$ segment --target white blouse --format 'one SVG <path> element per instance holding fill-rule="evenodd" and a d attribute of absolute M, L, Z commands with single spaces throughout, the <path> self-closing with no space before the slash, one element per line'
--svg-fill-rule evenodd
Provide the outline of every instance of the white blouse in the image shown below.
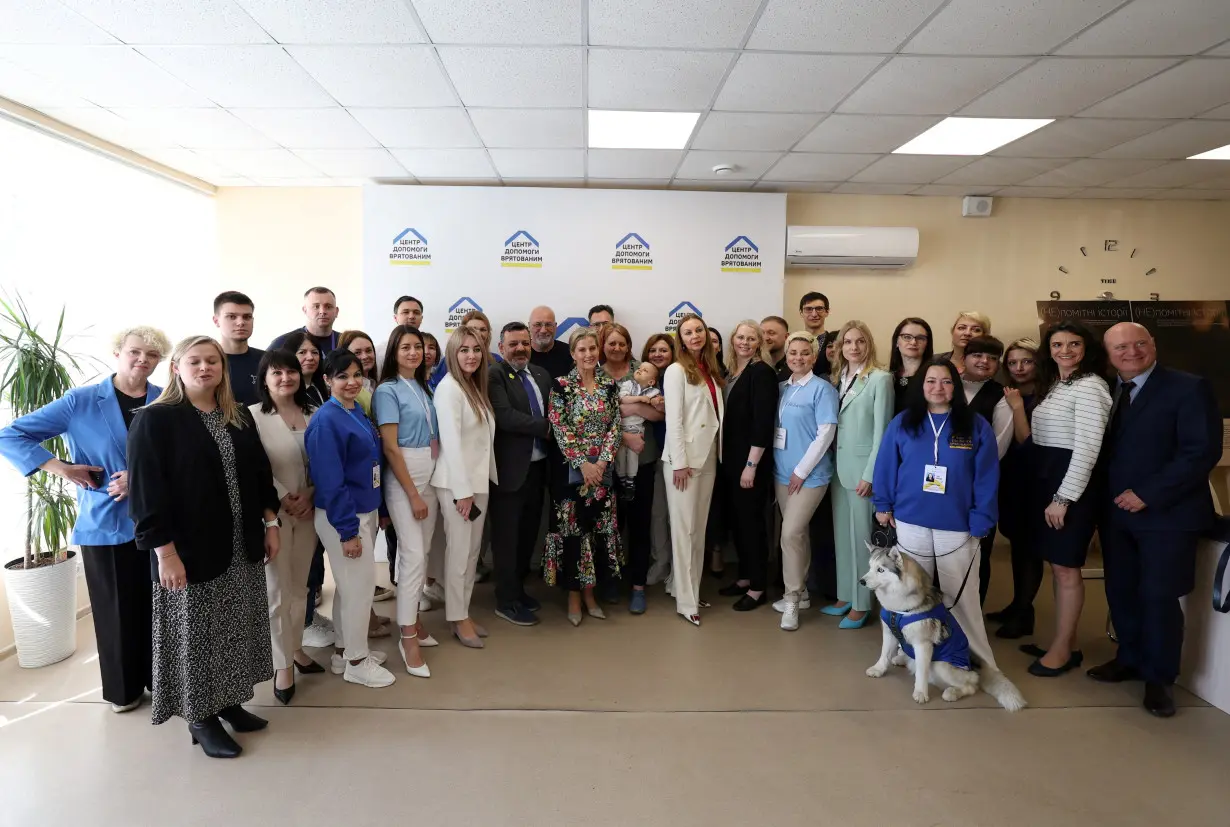
<path fill-rule="evenodd" d="M 1087 374 L 1071 382 L 1058 382 L 1034 409 L 1031 424 L 1033 442 L 1040 446 L 1068 449 L 1073 452 L 1069 467 L 1056 494 L 1065 499 L 1077 502 L 1083 495 L 1096 464 L 1107 425 L 1112 401 L 1106 383 L 1095 375 Z"/>

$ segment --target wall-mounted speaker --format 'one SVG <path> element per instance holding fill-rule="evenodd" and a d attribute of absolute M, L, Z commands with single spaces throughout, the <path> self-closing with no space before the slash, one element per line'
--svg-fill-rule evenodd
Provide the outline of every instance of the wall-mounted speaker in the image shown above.
<path fill-rule="evenodd" d="M 992 205 L 993 201 L 992 197 L 986 196 L 967 196 L 962 199 L 962 217 L 989 217 L 992 212 Z"/>

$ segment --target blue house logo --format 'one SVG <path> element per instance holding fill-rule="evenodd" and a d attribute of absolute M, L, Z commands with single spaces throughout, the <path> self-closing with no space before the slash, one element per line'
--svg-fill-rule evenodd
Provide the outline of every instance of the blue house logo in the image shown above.
<path fill-rule="evenodd" d="M 393 265 L 406 266 L 430 266 L 431 258 L 426 238 L 414 228 L 408 227 L 395 237 L 389 256 L 389 263 Z"/>
<path fill-rule="evenodd" d="M 415 229 L 413 228 L 406 228 L 394 238 L 394 244 L 400 242 L 409 235 L 411 235 L 424 245 L 428 243 L 424 236 Z"/>
<path fill-rule="evenodd" d="M 556 337 L 557 341 L 567 342 L 569 335 L 573 329 L 579 327 L 584 328 L 588 326 L 588 322 L 586 318 L 582 317 L 569 317 L 557 326 L 557 333 Z"/>
<path fill-rule="evenodd" d="M 462 318 L 468 313 L 472 311 L 482 311 L 482 307 L 475 301 L 471 298 L 463 296 L 451 305 L 450 305 L 445 326 L 446 332 L 450 333 L 460 327 Z"/>
<path fill-rule="evenodd" d="M 646 249 L 650 248 L 649 243 L 642 238 L 638 233 L 628 233 L 615 245 L 616 249 L 622 248 L 625 244 L 631 240 L 634 240 Z"/>
<path fill-rule="evenodd" d="M 517 230 L 504 242 L 500 265 L 504 267 L 542 268 L 543 260 L 539 243 L 527 230 Z"/>
<path fill-rule="evenodd" d="M 724 247 L 720 268 L 722 272 L 739 272 L 756 273 L 761 272 L 762 264 L 758 246 L 751 239 L 744 235 L 739 235 Z"/>
<path fill-rule="evenodd" d="M 669 312 L 667 323 L 665 328 L 666 332 L 675 332 L 682 318 L 690 314 L 694 314 L 703 318 L 703 313 L 697 306 L 688 301 L 682 301 Z"/>
<path fill-rule="evenodd" d="M 742 235 L 740 235 L 734 239 L 725 247 L 725 251 L 729 251 L 734 247 L 741 243 L 751 248 L 752 251 L 758 252 L 758 246 L 747 237 Z"/>

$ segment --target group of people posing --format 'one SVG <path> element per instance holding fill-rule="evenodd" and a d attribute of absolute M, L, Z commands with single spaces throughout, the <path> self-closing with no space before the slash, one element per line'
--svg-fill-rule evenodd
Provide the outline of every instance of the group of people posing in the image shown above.
<path fill-rule="evenodd" d="M 1115 325 L 1101 342 L 1077 322 L 1054 325 L 1041 339 L 1001 344 L 980 312 L 962 311 L 951 329 L 952 350 L 936 356 L 931 326 L 919 317 L 898 323 L 883 367 L 870 328 L 858 320 L 827 331 L 828 298 L 816 292 L 803 296 L 799 331 L 777 316 L 739 322 L 725 339 L 698 315 L 684 316 L 674 333 L 653 333 L 635 358 L 632 337 L 606 304 L 592 308 L 588 326 L 557 343 L 555 314 L 545 306 L 494 331 L 482 311 L 471 311 L 443 342 L 420 329 L 424 305 L 410 295 L 396 299 L 388 337 L 333 330 L 339 312 L 332 290 L 315 286 L 304 297 L 305 324 L 260 351 L 250 347 L 255 304 L 241 292 L 222 293 L 213 306 L 219 337 L 192 336 L 172 347 L 160 330 L 136 326 L 116 336 L 116 373 L 0 430 L 0 450 L 23 474 L 45 469 L 78 485 L 79 515 L 73 539 L 82 549 L 97 635 L 104 697 L 120 712 L 136 708 L 150 688 L 155 724 L 179 715 L 210 756 L 233 757 L 242 750 L 231 734 L 267 726 L 241 706 L 270 677 L 282 704 L 293 699 L 295 675 L 331 671 L 358 685 L 383 688 L 396 679 L 368 638 L 395 633 L 406 673 L 429 678 L 424 649 L 439 645 L 418 614 L 442 602 L 449 633 L 463 646 L 481 650 L 488 631 L 471 616 L 471 599 L 488 519 L 498 617 L 517 626 L 535 625 L 542 605 L 525 590 L 547 505 L 541 576 L 567 593 L 567 620 L 605 619 L 604 602 L 645 613 L 647 585 L 664 580 L 682 619 L 701 626 L 701 575 L 722 566 L 714 547 L 728 534 L 738 558 L 738 575 L 718 592 L 744 613 L 762 607 L 779 569 L 770 572 L 771 545 L 780 549 L 780 628 L 795 631 L 815 589 L 843 630 L 860 628 L 871 616 L 872 596 L 861 583 L 873 534 L 912 555 L 936 578 L 980 661 L 995 669 L 982 614 L 996 527 L 1011 541 L 1014 600 L 992 616 L 1001 638 L 1029 637 L 1044 561 L 1053 566 L 1056 631 L 1045 647 L 1026 644 L 1032 675 L 1056 677 L 1082 664 L 1076 633 L 1083 601 L 1082 565 L 1095 527 L 1101 530 L 1108 595 L 1121 646 L 1115 660 L 1089 671 L 1098 680 L 1144 679 L 1149 711 L 1171 715 L 1184 624 L 1178 598 L 1193 588 L 1195 539 L 1213 517 L 1206 477 L 1220 455 L 1220 421 L 1208 382 L 1158 365 L 1153 339 L 1137 324 Z M 376 541 L 384 527 L 397 606 L 391 631 L 374 612 Z M 327 559 L 336 584 L 332 621 L 315 610 Z M 73 462 L 57 460 L 42 443 L 64 434 Z M 170 380 L 163 390 L 148 379 L 169 352 Z M 305 647 L 334 646 L 326 667 L 307 655 Z"/>

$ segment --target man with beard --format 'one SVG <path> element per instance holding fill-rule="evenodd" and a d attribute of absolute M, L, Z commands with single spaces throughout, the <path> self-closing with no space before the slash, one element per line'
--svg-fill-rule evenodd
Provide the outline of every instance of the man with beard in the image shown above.
<path fill-rule="evenodd" d="M 529 322 L 532 350 L 530 354 L 530 363 L 545 369 L 552 380 L 568 373 L 574 365 L 574 361 L 566 345 L 556 342 L 556 317 L 554 311 L 549 306 L 538 306 L 531 311 Z"/>

